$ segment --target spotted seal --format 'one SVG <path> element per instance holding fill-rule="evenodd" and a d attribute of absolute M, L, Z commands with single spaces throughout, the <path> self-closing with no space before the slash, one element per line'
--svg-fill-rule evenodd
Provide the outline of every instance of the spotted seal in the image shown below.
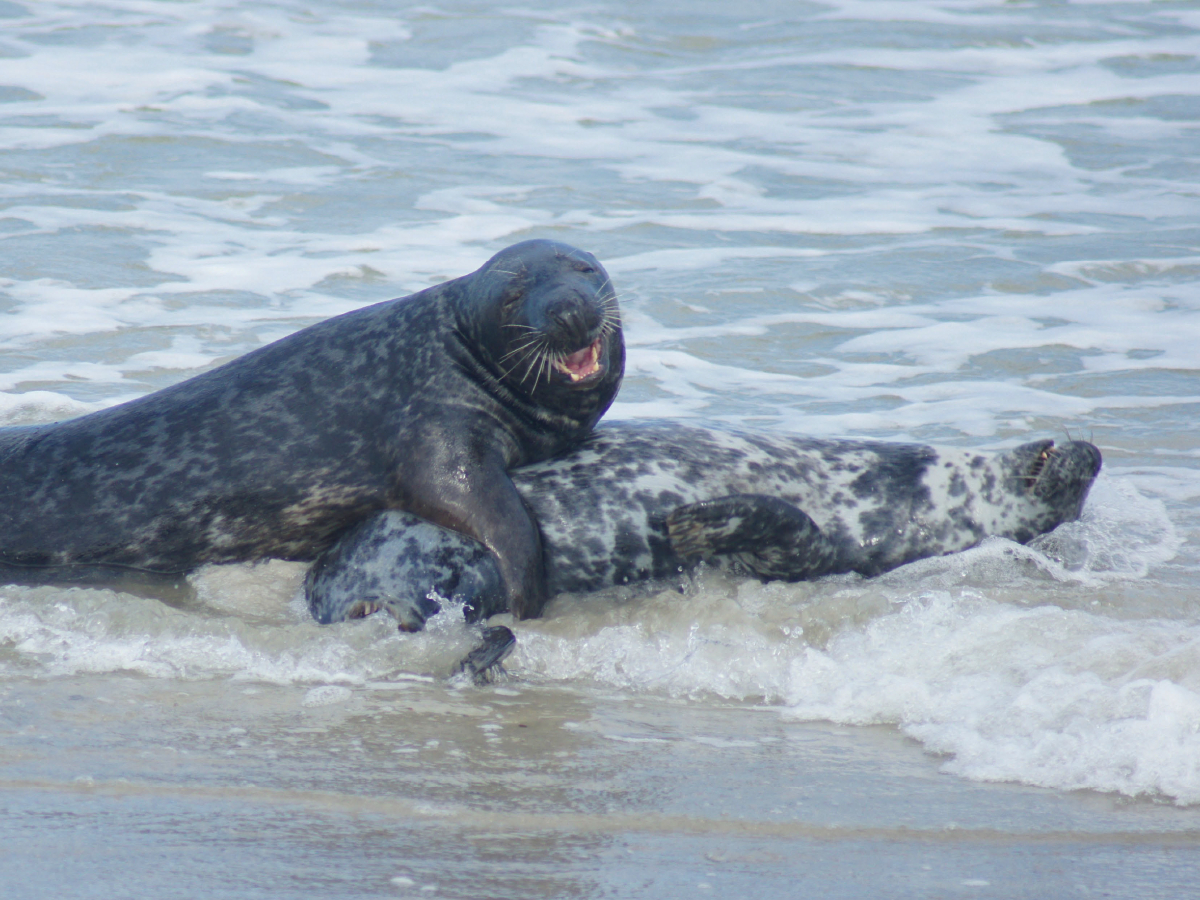
<path fill-rule="evenodd" d="M 541 528 L 549 592 L 588 592 L 608 586 L 673 576 L 702 559 L 733 566 L 764 579 L 801 580 L 836 573 L 878 574 L 918 559 L 966 550 L 992 534 L 1022 543 L 1077 517 L 1102 460 L 1092 443 L 1036 441 L 999 454 L 902 443 L 813 439 L 776 434 L 753 434 L 675 423 L 609 423 L 570 454 L 513 471 L 513 481 Z M 406 630 L 417 629 L 438 606 L 428 593 L 465 600 L 470 618 L 506 609 L 495 566 L 480 545 L 402 514 L 388 513 L 364 521 L 318 559 L 307 575 L 306 594 L 314 618 L 326 623 L 388 609 Z"/>
<path fill-rule="evenodd" d="M 0 430 L 0 578 L 12 581 L 96 581 L 123 572 L 181 573 L 206 563 L 276 558 L 311 561 L 352 524 L 385 509 L 402 509 L 464 534 L 488 548 L 508 604 L 522 615 L 538 615 L 546 596 L 539 534 L 506 470 L 562 452 L 585 438 L 614 398 L 623 374 L 624 348 L 616 300 L 608 275 L 593 255 L 564 244 L 535 239 L 502 250 L 475 272 L 398 300 L 373 305 L 311 326 L 196 377 L 124 404 L 57 424 Z"/>

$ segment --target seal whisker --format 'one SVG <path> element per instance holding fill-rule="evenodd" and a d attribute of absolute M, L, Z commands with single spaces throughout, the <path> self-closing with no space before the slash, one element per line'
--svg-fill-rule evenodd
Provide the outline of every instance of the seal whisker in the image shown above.
<path fill-rule="evenodd" d="M 601 307 L 601 325 L 600 332 L 602 336 L 608 336 L 621 327 L 618 298 L 616 292 L 610 288 L 606 293 L 602 293 L 600 297 Z"/>
<path fill-rule="evenodd" d="M 547 351 L 546 336 L 538 334 L 538 338 L 526 345 L 530 349 L 513 365 L 512 371 L 525 363 L 525 372 L 519 382 L 523 384 L 534 371 L 535 364 L 539 367 L 542 359 Z M 532 390 L 536 390 L 538 378 L 535 378 Z"/>
<path fill-rule="evenodd" d="M 555 363 L 562 359 L 562 354 L 557 353 L 548 348 L 542 355 L 539 367 L 538 377 L 535 381 L 534 386 L 535 389 L 542 375 L 544 373 L 549 384 L 550 374 Z"/>
<path fill-rule="evenodd" d="M 556 367 L 561 369 L 564 361 L 569 354 L 564 351 L 554 351 L 548 349 L 543 356 L 543 366 L 548 384 L 552 373 Z"/>
<path fill-rule="evenodd" d="M 523 336 L 526 339 L 519 345 L 503 357 L 502 361 L 507 359 L 515 355 L 519 355 L 522 360 L 527 356 L 529 352 L 537 352 L 540 347 L 546 344 L 548 337 L 540 332 L 536 334 Z"/>
<path fill-rule="evenodd" d="M 536 344 L 544 337 L 539 334 L 529 338 L 523 343 L 511 350 L 501 358 L 502 362 Z"/>
<path fill-rule="evenodd" d="M 612 334 L 620 328 L 620 318 L 618 314 L 611 314 L 606 311 L 602 316 L 600 334 L 606 337 Z"/>
<path fill-rule="evenodd" d="M 524 384 L 532 373 L 534 365 L 538 362 L 538 352 L 537 348 L 533 348 L 514 363 L 512 367 L 509 371 L 514 372 L 519 368 L 524 367 L 524 372 L 519 379 L 519 383 Z"/>
<path fill-rule="evenodd" d="M 546 356 L 544 352 L 541 352 L 536 359 L 536 367 L 534 371 L 534 380 L 531 390 L 536 390 L 546 365 Z"/>
<path fill-rule="evenodd" d="M 531 392 L 535 390 L 537 385 L 543 351 L 541 347 L 537 347 L 532 350 L 526 356 L 522 358 L 521 362 L 525 364 L 525 370 L 519 382 L 523 385 L 532 374 L 534 377 L 533 385 L 530 389 Z"/>

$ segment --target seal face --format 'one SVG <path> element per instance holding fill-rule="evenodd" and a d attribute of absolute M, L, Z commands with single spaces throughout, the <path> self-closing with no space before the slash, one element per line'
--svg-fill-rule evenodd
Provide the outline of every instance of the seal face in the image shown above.
<path fill-rule="evenodd" d="M 762 578 L 794 581 L 849 571 L 873 576 L 914 560 L 964 550 L 995 534 L 1023 543 L 1078 516 L 1102 459 L 1091 443 L 1038 441 L 1001 454 L 900 443 L 818 440 L 781 435 L 750 434 L 671 423 L 611 423 L 565 456 L 514 470 L 513 482 L 541 527 L 549 591 L 585 592 L 648 579 L 668 578 L 702 560 L 735 567 Z M 429 593 L 466 601 L 469 615 L 488 615 L 505 609 L 490 558 L 473 542 L 404 514 L 386 513 L 365 521 L 312 566 L 305 585 L 310 608 L 319 622 L 339 621 L 357 602 L 388 609 L 408 631 L 420 626 L 431 609 Z"/>
<path fill-rule="evenodd" d="M 505 470 L 562 452 L 585 438 L 615 396 L 623 374 L 624 350 L 615 295 L 606 272 L 594 256 L 563 244 L 538 240 L 503 249 L 476 272 L 401 299 L 370 306 L 312 326 L 199 376 L 125 404 L 61 423 L 0 431 L 0 576 L 8 580 L 50 582 L 90 579 L 108 571 L 184 572 L 201 564 L 266 558 L 313 559 L 349 526 L 383 509 L 404 509 L 469 536 L 487 547 L 512 610 L 535 616 L 546 598 L 539 534 Z"/>

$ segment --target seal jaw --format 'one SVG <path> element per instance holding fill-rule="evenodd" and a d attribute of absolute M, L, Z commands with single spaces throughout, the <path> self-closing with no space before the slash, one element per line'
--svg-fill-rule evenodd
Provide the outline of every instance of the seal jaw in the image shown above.
<path fill-rule="evenodd" d="M 600 368 L 599 361 L 599 355 L 601 340 L 599 338 L 587 347 L 570 354 L 555 362 L 556 369 L 569 376 L 572 382 L 579 381 L 598 372 Z"/>
<path fill-rule="evenodd" d="M 604 347 L 604 337 L 600 336 L 587 346 L 581 349 L 563 356 L 553 362 L 554 370 L 566 376 L 572 385 L 589 386 L 603 376 L 605 368 L 602 358 Z"/>
<path fill-rule="evenodd" d="M 1006 458 L 1009 476 L 1007 488 L 1011 495 L 1024 498 L 1026 511 L 1023 524 L 1029 528 L 1007 535 L 1024 544 L 1037 533 L 1049 531 L 1061 523 L 1078 519 L 1091 486 L 1102 465 L 1101 452 L 1091 443 L 1084 441 L 1070 441 L 1058 447 L 1049 439 L 1022 445 L 1009 452 Z"/>

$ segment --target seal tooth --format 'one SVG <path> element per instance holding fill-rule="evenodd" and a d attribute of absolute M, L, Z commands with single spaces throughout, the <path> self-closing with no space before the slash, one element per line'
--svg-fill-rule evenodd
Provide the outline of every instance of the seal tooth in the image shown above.
<path fill-rule="evenodd" d="M 577 382 L 596 373 L 599 369 L 599 360 L 601 339 L 597 338 L 586 350 L 587 354 L 582 360 L 578 369 L 574 369 L 567 364 L 566 360 L 579 355 L 581 351 L 562 357 L 554 362 L 555 367 L 560 371 L 569 376 L 572 382 Z"/>
<path fill-rule="evenodd" d="M 1055 452 L 1053 447 L 1048 447 L 1043 449 L 1032 465 L 1028 477 L 1032 483 L 1036 481 L 1044 468 L 1052 453 Z"/>

